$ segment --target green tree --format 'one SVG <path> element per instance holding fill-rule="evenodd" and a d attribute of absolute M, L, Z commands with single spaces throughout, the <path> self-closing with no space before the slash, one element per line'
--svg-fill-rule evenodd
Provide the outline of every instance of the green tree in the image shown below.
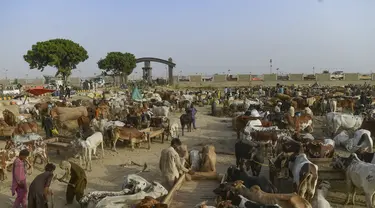
<path fill-rule="evenodd" d="M 51 40 L 40 42 L 38 42 L 32 46 L 31 50 L 28 50 L 26 55 L 24 55 L 24 59 L 29 65 L 30 69 L 35 69 L 39 70 L 43 72 L 46 66 L 53 67 L 57 69 L 55 76 L 61 75 L 66 86 L 67 82 L 67 78 L 71 75 L 73 69 L 76 69 L 78 64 L 85 61 L 89 58 L 87 51 L 83 47 L 76 43 L 70 40 L 66 39 L 51 39 Z"/>
<path fill-rule="evenodd" d="M 136 66 L 136 59 L 134 55 L 130 53 L 114 52 L 109 52 L 104 59 L 100 59 L 97 63 L 99 69 L 103 70 L 105 75 L 113 77 L 117 76 L 121 76 L 122 80 L 123 81 L 127 82 L 128 77 L 133 71 Z"/>
<path fill-rule="evenodd" d="M 329 74 L 330 72 L 327 70 L 325 70 L 321 73 L 325 74 Z"/>

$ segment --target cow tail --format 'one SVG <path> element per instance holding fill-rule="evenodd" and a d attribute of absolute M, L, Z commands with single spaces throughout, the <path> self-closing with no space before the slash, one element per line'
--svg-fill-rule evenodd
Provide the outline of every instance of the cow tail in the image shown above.
<path fill-rule="evenodd" d="M 297 189 L 297 193 L 300 193 L 300 190 L 301 188 L 304 184 L 309 182 L 310 181 L 311 181 L 313 175 L 311 173 L 307 173 L 307 174 L 304 178 L 299 184 L 298 188 Z"/>

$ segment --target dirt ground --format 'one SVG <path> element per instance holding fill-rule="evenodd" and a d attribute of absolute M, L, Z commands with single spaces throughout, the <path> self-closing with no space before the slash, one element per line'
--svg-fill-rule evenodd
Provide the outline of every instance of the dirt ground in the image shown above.
<path fill-rule="evenodd" d="M 136 173 L 143 168 L 132 165 L 127 165 L 132 161 L 139 164 L 147 163 L 149 172 L 140 173 L 141 176 L 150 181 L 161 181 L 161 176 L 158 167 L 159 159 L 161 150 L 169 146 L 169 140 L 162 145 L 160 141 L 156 140 L 151 144 L 151 150 L 146 149 L 146 144 L 139 149 L 131 151 L 129 147 L 118 144 L 117 153 L 105 148 L 105 159 L 93 159 L 92 171 L 86 173 L 88 178 L 88 186 L 85 193 L 96 190 L 105 191 L 119 191 L 123 182 L 123 177 L 129 174 Z M 209 107 L 197 108 L 198 112 L 197 117 L 197 125 L 198 129 L 185 133 L 185 136 L 179 136 L 183 143 L 187 144 L 189 149 L 201 149 L 202 145 L 213 144 L 216 148 L 216 152 L 223 152 L 234 153 L 234 145 L 236 141 L 236 136 L 231 127 L 231 118 L 220 118 L 208 116 L 209 111 Z M 330 204 L 334 207 L 342 207 L 345 197 L 345 190 L 344 181 L 332 182 L 332 187 L 328 199 L 333 201 L 339 204 Z M 10 189 L 11 181 L 11 173 L 7 172 L 8 179 L 0 184 L 0 200 L 8 204 L 3 207 L 12 207 L 11 204 L 14 199 L 11 195 Z M 54 203 L 55 208 L 65 207 L 65 193 L 66 185 L 55 180 L 52 185 L 55 194 Z M 233 155 L 217 154 L 217 168 L 219 173 L 224 173 L 229 165 L 235 164 L 235 159 Z M 49 151 L 48 153 L 51 161 L 57 164 L 66 157 L 70 160 L 78 163 L 80 162 L 68 155 L 56 155 L 56 151 Z M 43 165 L 36 165 L 33 174 L 26 178 L 29 185 L 37 174 L 41 173 Z M 172 113 L 170 117 L 172 122 L 179 122 L 180 113 Z M 357 204 L 363 206 L 345 206 L 348 207 L 363 207 L 364 196 L 357 196 Z M 262 167 L 262 174 L 268 177 L 268 167 Z M 62 172 L 58 166 L 56 172 L 60 177 Z M 80 207 L 78 203 L 74 202 L 70 207 Z M 5 141 L 0 141 L 0 147 L 4 146 Z M 319 128 L 319 124 L 315 124 L 315 130 Z M 291 183 L 286 183 L 290 187 L 292 187 Z M 98 150 L 99 156 L 102 150 Z"/>

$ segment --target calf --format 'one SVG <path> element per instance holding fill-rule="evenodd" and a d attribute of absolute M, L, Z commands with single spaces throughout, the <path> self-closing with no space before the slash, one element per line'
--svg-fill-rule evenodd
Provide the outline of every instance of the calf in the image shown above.
<path fill-rule="evenodd" d="M 277 193 L 277 189 L 276 188 L 265 176 L 255 177 L 248 175 L 248 173 L 233 166 L 230 166 L 227 170 L 227 178 L 228 182 L 233 182 L 239 180 L 244 181 L 244 185 L 249 188 L 255 185 L 257 185 L 261 187 L 265 192 L 272 193 Z M 224 184 L 223 186 L 220 187 L 224 187 Z"/>
<path fill-rule="evenodd" d="M 347 197 L 344 205 L 348 205 L 350 200 L 350 196 L 352 195 L 352 202 L 355 206 L 355 199 L 356 189 L 363 189 L 365 194 L 366 204 L 369 208 L 374 206 L 373 197 L 375 190 L 375 165 L 369 163 L 363 162 L 359 159 L 355 153 L 353 153 L 347 158 L 336 156 L 332 159 L 331 166 L 335 169 L 339 169 L 345 171 L 346 175 L 347 193 Z"/>
<path fill-rule="evenodd" d="M 81 151 L 82 151 L 80 155 L 80 164 L 82 167 L 82 158 L 84 162 L 85 162 L 87 171 L 88 170 L 92 170 L 92 163 L 91 158 L 92 154 L 96 155 L 96 150 L 99 145 L 101 145 L 102 153 L 102 158 L 104 158 L 104 147 L 103 142 L 104 144 L 103 138 L 103 134 L 100 132 L 95 132 L 95 133 L 88 137 L 86 140 L 82 140 L 82 134 L 81 137 L 77 142 L 80 146 L 82 148 Z"/>

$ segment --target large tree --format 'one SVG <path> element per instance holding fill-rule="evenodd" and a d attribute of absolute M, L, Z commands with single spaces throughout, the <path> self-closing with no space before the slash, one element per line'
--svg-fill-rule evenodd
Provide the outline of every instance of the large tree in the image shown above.
<path fill-rule="evenodd" d="M 133 71 L 133 70 L 136 66 L 136 59 L 134 55 L 130 53 L 114 52 L 109 52 L 104 59 L 100 59 L 97 63 L 99 69 L 103 70 L 104 74 L 111 76 L 114 78 L 116 76 L 121 76 L 123 81 L 127 82 L 127 78 Z"/>
<path fill-rule="evenodd" d="M 89 58 L 87 51 L 83 47 L 76 43 L 70 40 L 66 39 L 51 39 L 51 40 L 40 42 L 38 42 L 32 46 L 31 50 L 28 50 L 26 55 L 24 55 L 24 60 L 29 63 L 30 69 L 35 69 L 39 70 L 43 72 L 46 66 L 53 67 L 57 69 L 55 76 L 61 75 L 63 79 L 65 86 L 67 82 L 67 78 L 71 75 L 73 69 L 76 69 L 78 64 L 85 61 Z"/>

